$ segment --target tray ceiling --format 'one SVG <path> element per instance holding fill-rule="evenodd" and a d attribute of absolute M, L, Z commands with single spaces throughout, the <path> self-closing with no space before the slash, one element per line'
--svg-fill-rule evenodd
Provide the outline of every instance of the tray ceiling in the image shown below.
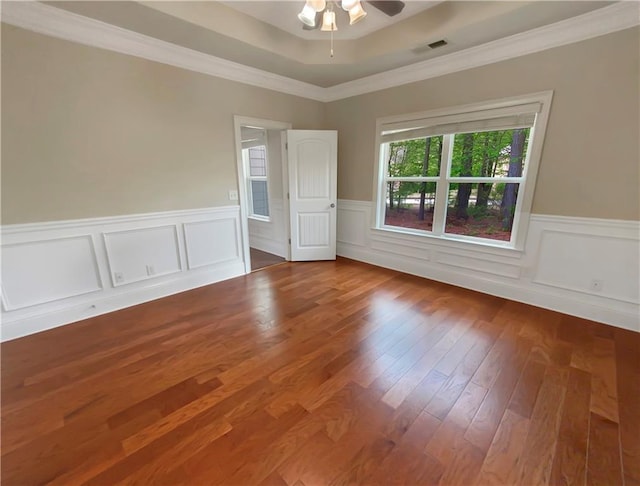
<path fill-rule="evenodd" d="M 408 1 L 401 18 L 390 18 L 365 3 L 369 15 L 359 24 L 352 26 L 338 20 L 341 37 L 336 36 L 335 57 L 329 57 L 329 36 L 327 32 L 297 30 L 295 16 L 304 2 L 234 2 L 148 1 L 142 2 L 120 1 L 57 1 L 44 3 L 201 52 L 322 87 L 328 87 L 462 50 L 579 15 L 609 5 L 614 2 L 568 1 L 541 2 L 537 1 L 503 2 L 485 1 L 454 2 Z M 434 50 L 426 44 L 445 38 L 448 45 Z M 355 30 L 361 24 L 367 26 L 363 32 Z"/>

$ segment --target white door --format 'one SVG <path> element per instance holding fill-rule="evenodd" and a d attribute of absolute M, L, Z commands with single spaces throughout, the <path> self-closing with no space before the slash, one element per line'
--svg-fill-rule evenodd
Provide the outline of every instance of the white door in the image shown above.
<path fill-rule="evenodd" d="M 290 207 L 291 261 L 328 260 L 335 260 L 336 256 L 337 151 L 337 131 L 291 130 L 287 130 Z"/>

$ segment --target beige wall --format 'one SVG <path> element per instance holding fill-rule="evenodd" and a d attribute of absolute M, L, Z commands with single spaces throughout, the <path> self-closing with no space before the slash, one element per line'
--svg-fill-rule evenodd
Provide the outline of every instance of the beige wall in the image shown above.
<path fill-rule="evenodd" d="M 373 184 L 375 119 L 382 117 L 552 89 L 555 93 L 534 201 L 535 213 L 619 219 L 640 219 L 639 184 L 639 29 L 633 29 L 487 66 L 323 105 L 317 102 L 207 76 L 121 54 L 60 40 L 2 25 L 2 224 L 9 224 L 228 205 L 227 190 L 236 188 L 233 114 L 293 122 L 294 127 L 339 129 L 339 198 L 371 201 Z"/>
<path fill-rule="evenodd" d="M 554 96 L 533 205 L 534 213 L 583 217 L 636 220 L 640 219 L 639 128 L 639 29 L 635 28 L 507 61 L 327 104 L 325 127 L 339 130 L 338 194 L 341 199 L 372 200 L 374 169 L 374 143 L 376 118 L 553 89 Z"/>
<path fill-rule="evenodd" d="M 2 224 L 8 224 L 116 215 L 228 205 L 228 189 L 237 189 L 233 114 L 292 122 L 295 128 L 310 129 L 322 127 L 325 106 L 321 103 L 232 82 L 133 57 L 44 36 L 2 24 Z"/>

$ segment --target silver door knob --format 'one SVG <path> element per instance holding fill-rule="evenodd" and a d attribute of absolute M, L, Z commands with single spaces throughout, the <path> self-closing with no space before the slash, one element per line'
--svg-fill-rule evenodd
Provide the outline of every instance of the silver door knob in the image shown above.
<path fill-rule="evenodd" d="M 331 208 L 335 208 L 335 204 L 333 203 L 331 203 L 330 206 Z"/>

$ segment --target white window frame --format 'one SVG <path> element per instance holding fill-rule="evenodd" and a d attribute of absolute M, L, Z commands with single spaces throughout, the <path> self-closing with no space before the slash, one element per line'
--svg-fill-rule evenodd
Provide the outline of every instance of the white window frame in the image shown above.
<path fill-rule="evenodd" d="M 247 200 L 248 198 L 248 217 L 255 220 L 270 222 L 271 220 L 271 207 L 269 183 L 269 174 L 268 147 L 265 139 L 265 143 L 245 148 L 242 149 L 242 158 L 245 165 Z M 267 216 L 261 215 L 254 212 L 252 181 L 262 181 L 266 182 L 267 192 L 268 209 L 269 215 Z M 249 150 L 259 147 L 264 147 L 265 157 L 265 176 L 251 176 Z"/>
<path fill-rule="evenodd" d="M 378 165 L 374 183 L 374 195 L 375 205 L 373 230 L 387 233 L 395 233 L 424 238 L 432 238 L 441 242 L 458 242 L 469 247 L 491 247 L 520 252 L 524 250 L 537 176 L 552 99 L 553 90 L 531 94 L 417 113 L 380 118 L 376 121 L 376 138 L 375 155 Z M 421 125 L 421 122 L 446 123 L 452 124 L 483 119 L 483 114 L 490 110 L 508 112 L 516 107 L 531 104 L 540 104 L 530 133 L 522 176 L 513 178 L 501 177 L 498 182 L 519 182 L 518 194 L 510 242 L 506 242 L 484 238 L 444 233 L 446 212 L 448 203 L 448 191 L 450 183 L 478 183 L 486 179 L 496 183 L 496 178 L 482 178 L 478 177 L 452 178 L 450 172 L 453 143 L 455 131 L 443 135 L 442 160 L 439 177 L 410 177 L 411 182 L 437 182 L 432 231 L 428 231 L 384 225 L 388 180 L 387 173 L 388 153 L 380 148 L 389 148 L 388 144 L 382 145 L 382 132 L 389 127 L 404 127 L 408 128 Z M 399 181 L 407 178 L 399 177 L 391 179 Z"/>

